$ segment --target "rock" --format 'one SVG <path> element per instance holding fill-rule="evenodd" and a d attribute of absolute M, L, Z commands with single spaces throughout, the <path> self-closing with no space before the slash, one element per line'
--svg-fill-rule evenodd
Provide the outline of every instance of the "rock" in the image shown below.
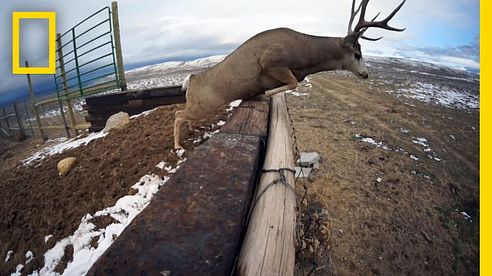
<path fill-rule="evenodd" d="M 300 157 L 297 161 L 297 164 L 302 167 L 309 167 L 317 169 L 319 168 L 319 164 L 320 158 L 319 154 L 315 152 L 311 152 L 307 153 L 306 152 L 302 152 L 300 153 Z"/>
<path fill-rule="evenodd" d="M 314 181 L 314 178 L 309 179 L 310 174 L 313 169 L 319 169 L 320 165 L 319 166 L 320 157 L 318 153 L 314 152 L 306 153 L 304 152 L 300 154 L 300 158 L 296 161 L 297 165 L 295 168 L 296 172 L 295 177 L 298 178 L 308 178 L 311 182 Z"/>
<path fill-rule="evenodd" d="M 124 112 L 118 112 L 118 113 L 111 115 L 106 122 L 105 129 L 104 127 L 103 131 L 107 132 L 113 129 L 121 129 L 125 127 L 130 122 L 128 113 Z"/>
<path fill-rule="evenodd" d="M 76 162 L 76 158 L 74 157 L 68 157 L 58 162 L 57 167 L 58 171 L 60 176 L 66 176 L 74 167 Z"/>

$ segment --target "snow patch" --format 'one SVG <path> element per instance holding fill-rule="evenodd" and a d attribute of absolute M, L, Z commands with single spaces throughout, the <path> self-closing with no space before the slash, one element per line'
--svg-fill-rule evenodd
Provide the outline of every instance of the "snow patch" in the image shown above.
<path fill-rule="evenodd" d="M 11 250 L 9 250 L 6 255 L 5 262 L 8 262 L 10 260 L 11 256 L 13 253 L 13 251 Z"/>
<path fill-rule="evenodd" d="M 400 132 L 403 133 L 407 134 L 408 132 L 409 134 L 410 130 L 402 128 L 400 128 Z"/>
<path fill-rule="evenodd" d="M 426 138 L 422 137 L 420 138 L 415 138 L 411 141 L 415 144 L 422 146 L 423 151 L 426 153 L 428 158 L 431 159 L 432 159 L 438 162 L 442 161 L 442 159 L 438 157 L 436 153 L 431 149 Z"/>
<path fill-rule="evenodd" d="M 240 100 L 242 99 L 233 101 L 229 104 L 229 108 L 225 109 L 228 111 L 226 112 L 231 112 L 233 109 L 237 107 L 241 104 L 242 100 Z"/>
<path fill-rule="evenodd" d="M 371 144 L 377 147 L 377 148 L 381 148 L 385 150 L 390 151 L 391 149 L 390 147 L 386 145 L 381 141 L 377 141 L 370 137 L 366 137 L 360 134 L 355 134 L 355 137 L 359 139 L 361 141 L 365 143 Z"/>
<path fill-rule="evenodd" d="M 364 135 L 359 134 L 355 134 L 355 138 L 365 143 L 370 144 L 378 148 L 380 148 L 387 151 L 395 151 L 393 152 L 401 153 L 407 155 L 413 160 L 418 161 L 419 159 L 416 155 L 412 154 L 411 154 L 401 147 L 395 146 L 389 147 L 391 146 L 385 145 L 382 141 L 378 141 L 373 138 L 364 136 Z M 424 148 L 424 152 L 428 151 L 428 157 L 435 160 L 436 161 L 441 161 L 441 159 L 437 157 L 437 156 L 429 147 L 428 149 L 427 139 L 423 138 L 416 138 L 416 139 L 412 141 L 417 144 L 422 145 Z"/>
<path fill-rule="evenodd" d="M 94 263 L 105 251 L 130 223 L 150 202 L 153 196 L 169 179 L 169 177 L 162 177 L 155 175 L 144 175 L 132 188 L 138 191 L 135 195 L 128 195 L 119 199 L 114 206 L 103 209 L 92 215 L 88 214 L 83 217 L 79 226 L 75 232 L 70 236 L 58 241 L 53 248 L 49 249 L 44 255 L 44 262 L 45 266 L 38 271 L 34 271 L 33 274 L 48 275 L 57 275 L 54 269 L 61 261 L 65 253 L 65 248 L 69 245 L 73 245 L 73 260 L 67 266 L 62 275 L 84 275 Z M 103 229 L 97 229 L 91 220 L 96 217 L 104 217 L 109 215 L 118 222 L 109 225 Z M 186 159 L 180 159 L 175 168 L 168 166 L 164 166 L 165 162 L 160 162 L 157 166 L 161 166 L 170 173 L 174 173 Z M 97 247 L 92 247 L 91 242 L 97 238 Z"/>
<path fill-rule="evenodd" d="M 212 137 L 214 135 L 220 132 L 220 130 L 216 129 L 218 130 L 212 131 L 205 131 L 203 135 L 203 139 L 208 139 Z"/>
<path fill-rule="evenodd" d="M 182 157 L 185 152 L 185 149 L 181 149 L 183 148 L 176 150 L 176 154 L 180 159 Z"/>
<path fill-rule="evenodd" d="M 90 141 L 98 139 L 106 136 L 108 132 L 100 131 L 101 132 L 92 133 L 87 136 L 83 138 L 78 137 L 62 142 L 52 145 L 48 146 L 37 152 L 30 157 L 22 161 L 23 164 L 27 166 L 35 161 L 39 161 L 47 157 L 52 155 L 61 153 L 68 149 L 72 149 L 84 145 L 88 144 Z"/>
<path fill-rule="evenodd" d="M 34 258 L 34 256 L 32 252 L 31 251 L 27 251 L 25 255 L 26 259 L 25 265 L 26 264 L 27 264 L 33 260 Z"/>
<path fill-rule="evenodd" d="M 160 163 L 155 166 L 159 168 L 159 169 L 167 171 L 170 174 L 172 174 L 176 172 L 177 167 L 175 168 L 172 167 L 172 165 L 166 165 L 168 164 L 164 161 L 161 161 Z M 180 164 L 179 162 L 178 164 Z"/>
<path fill-rule="evenodd" d="M 145 117 L 149 115 L 151 113 L 155 111 L 159 108 L 161 107 L 157 107 L 155 108 L 141 112 L 141 113 L 130 116 L 130 119 L 134 119 L 139 117 L 141 116 Z"/>
<path fill-rule="evenodd" d="M 461 212 L 460 212 L 464 217 L 466 220 L 470 220 L 471 222 L 471 216 L 465 212 L 463 211 Z"/>
<path fill-rule="evenodd" d="M 60 108 L 58 106 L 57 108 L 51 109 L 44 112 L 39 115 L 40 119 L 46 119 L 54 117 L 61 116 Z M 85 100 L 80 99 L 82 100 L 77 100 L 74 102 L 72 107 L 74 112 L 79 112 L 83 110 L 83 106 L 85 102 Z M 67 114 L 68 110 L 66 106 L 63 106 L 64 115 L 65 114 Z M 30 121 L 34 121 L 36 119 L 31 117 Z"/>
<path fill-rule="evenodd" d="M 166 166 L 166 162 L 164 161 L 162 161 L 156 165 L 156 167 L 162 170 Z"/>
<path fill-rule="evenodd" d="M 410 158 L 413 160 L 417 161 L 420 159 L 418 157 L 412 154 L 411 153 Z"/>
<path fill-rule="evenodd" d="M 304 93 L 293 91 L 291 91 L 291 94 L 294 96 L 299 97 L 303 96 L 307 96 L 310 94 L 308 93 Z"/>
<path fill-rule="evenodd" d="M 16 266 L 16 272 L 12 273 L 11 276 L 21 276 L 22 274 L 21 272 L 24 267 L 24 265 L 20 264 Z"/>
<path fill-rule="evenodd" d="M 46 243 L 50 240 L 48 239 L 50 239 L 54 236 L 50 234 L 50 235 L 44 237 L 45 244 Z"/>
<path fill-rule="evenodd" d="M 479 96 L 473 94 L 468 91 L 459 91 L 442 85 L 427 83 L 418 81 L 405 88 L 399 88 L 397 91 L 398 96 L 401 96 L 413 99 L 427 103 L 431 103 L 451 108 L 462 109 L 468 110 L 469 109 L 479 109 Z"/>

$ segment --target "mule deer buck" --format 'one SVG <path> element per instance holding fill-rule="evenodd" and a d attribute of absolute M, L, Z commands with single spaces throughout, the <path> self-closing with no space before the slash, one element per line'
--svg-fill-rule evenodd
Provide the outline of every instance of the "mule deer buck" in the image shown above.
<path fill-rule="evenodd" d="M 198 74 L 188 76 L 183 85 L 183 90 L 186 90 L 186 100 L 185 109 L 176 112 L 174 126 L 174 141 L 176 149 L 181 149 L 180 138 L 182 124 L 187 121 L 191 125 L 202 120 L 214 117 L 220 108 L 235 100 L 255 97 L 263 92 L 267 95 L 272 95 L 289 90 L 295 89 L 300 81 L 308 75 L 322 71 L 339 70 L 347 70 L 362 78 L 368 78 L 368 73 L 363 61 L 359 39 L 376 41 L 382 38 L 370 38 L 363 35 L 370 28 L 379 28 L 400 32 L 406 30 L 392 27 L 387 24 L 400 9 L 406 0 L 402 2 L 384 19 L 380 21 L 375 21 L 379 14 L 370 21 L 366 21 L 365 16 L 366 10 L 369 0 L 362 0 L 355 10 L 356 0 L 353 0 L 348 27 L 348 34 L 344 37 L 324 37 L 305 34 L 286 28 L 281 28 L 264 31 L 254 36 L 245 42 L 218 64 Z M 360 12 L 359 19 L 357 25 L 352 29 L 353 21 Z"/>

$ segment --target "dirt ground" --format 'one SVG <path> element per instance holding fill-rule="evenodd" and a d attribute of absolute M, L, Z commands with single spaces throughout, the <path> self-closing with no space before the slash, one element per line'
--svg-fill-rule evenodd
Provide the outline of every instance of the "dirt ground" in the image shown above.
<path fill-rule="evenodd" d="M 304 236 L 299 247 L 297 273 L 303 275 L 478 275 L 479 244 L 479 112 L 453 109 L 393 96 L 379 90 L 370 88 L 367 83 L 350 75 L 337 73 L 321 73 L 311 77 L 312 88 L 300 87 L 308 95 L 297 97 L 289 95 L 288 102 L 300 151 L 320 153 L 322 166 L 305 181 L 298 181 L 298 192 L 302 194 L 304 184 L 307 189 L 307 200 L 302 205 L 303 216 L 301 230 Z M 426 138 L 428 147 L 419 146 L 417 138 Z M 376 143 L 365 143 L 361 138 L 372 138 Z"/>
<path fill-rule="evenodd" d="M 34 253 L 34 260 L 26 265 L 22 271 L 23 275 L 43 266 L 43 254 L 59 240 L 72 234 L 77 228 L 83 216 L 114 205 L 119 198 L 134 193 L 132 187 L 143 175 L 151 173 L 164 177 L 168 172 L 155 167 L 161 160 L 175 166 L 179 158 L 173 150 L 173 130 L 174 112 L 183 107 L 176 105 L 162 107 L 146 116 L 142 116 L 131 120 L 129 125 L 124 129 L 111 131 L 107 136 L 91 142 L 86 146 L 82 146 L 52 156 L 28 166 L 24 166 L 19 162 L 40 148 L 40 139 L 30 138 L 21 144 L 3 140 L 0 144 L 1 151 L 0 188 L 0 250 L 2 258 L 0 262 L 0 275 L 8 275 L 16 271 L 15 266 L 26 261 L 25 253 L 29 250 Z M 65 177 L 59 177 L 56 167 L 58 161 L 69 156 L 77 157 L 77 166 Z M 202 136 L 204 131 L 196 132 L 186 130 L 185 139 Z M 187 141 L 183 144 L 187 149 L 185 156 L 198 144 Z M 109 225 L 111 221 L 93 221 L 100 227 Z M 13 254 L 8 262 L 3 262 L 8 250 L 13 250 Z M 44 236 L 54 235 L 46 244 Z M 65 266 L 71 257 L 64 260 Z"/>

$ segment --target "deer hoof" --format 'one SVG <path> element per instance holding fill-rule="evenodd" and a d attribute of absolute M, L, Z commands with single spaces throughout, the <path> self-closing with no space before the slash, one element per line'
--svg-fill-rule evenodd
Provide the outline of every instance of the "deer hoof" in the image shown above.
<path fill-rule="evenodd" d="M 175 144 L 174 147 L 176 151 L 181 150 L 185 149 L 180 145 L 178 144 Z"/>

